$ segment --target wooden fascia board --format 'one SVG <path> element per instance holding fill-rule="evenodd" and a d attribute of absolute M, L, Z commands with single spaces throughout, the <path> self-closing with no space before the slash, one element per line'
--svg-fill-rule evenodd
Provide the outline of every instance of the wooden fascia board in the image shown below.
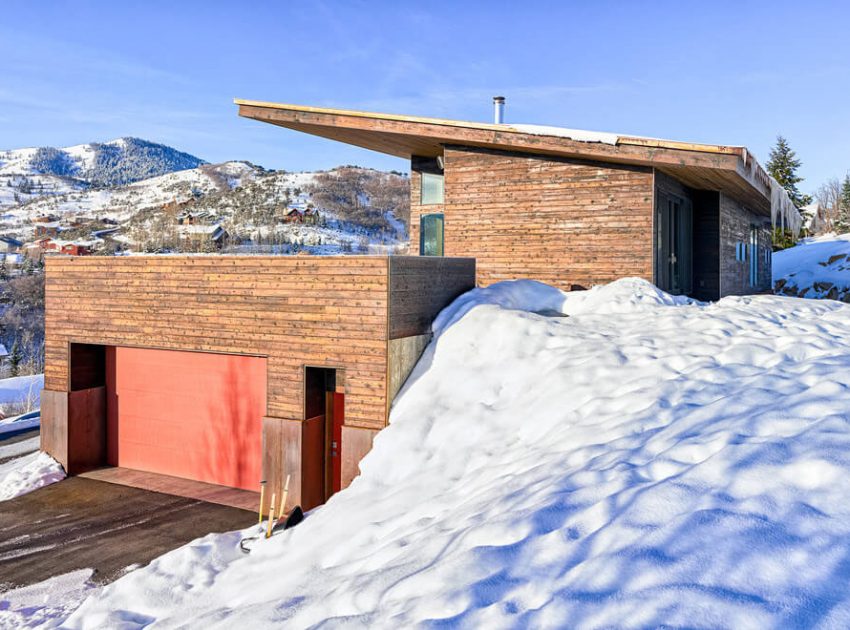
<path fill-rule="evenodd" d="M 329 129 L 322 137 L 333 138 L 335 129 L 345 129 L 378 134 L 395 134 L 445 144 L 480 146 L 508 150 L 519 150 L 595 160 L 649 165 L 664 164 L 675 166 L 697 166 L 735 170 L 739 156 L 729 153 L 708 153 L 671 148 L 627 144 L 617 145 L 574 141 L 567 138 L 523 133 L 493 126 L 471 127 L 419 121 L 410 121 L 354 115 L 260 107 L 240 104 L 239 115 L 245 117 L 315 134 L 319 126 Z"/>
<path fill-rule="evenodd" d="M 416 146 L 427 146 L 431 154 L 441 145 L 463 145 L 494 149 L 643 166 L 686 168 L 690 166 L 724 171 L 738 177 L 769 204 L 770 194 L 759 175 L 760 167 L 755 163 L 752 168 L 748 166 L 745 148 L 715 145 L 702 145 L 624 136 L 616 145 L 575 141 L 568 138 L 525 133 L 493 125 L 448 120 L 275 104 L 237 100 L 240 116 L 408 159 L 414 154 Z"/>

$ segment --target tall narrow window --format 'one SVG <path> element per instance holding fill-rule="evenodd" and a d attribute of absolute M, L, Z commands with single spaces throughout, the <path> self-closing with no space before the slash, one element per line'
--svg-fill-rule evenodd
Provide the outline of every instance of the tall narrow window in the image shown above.
<path fill-rule="evenodd" d="M 444 203 L 444 176 L 441 174 L 421 172 L 421 205 L 427 205 L 440 204 Z"/>
<path fill-rule="evenodd" d="M 759 271 L 759 258 L 758 254 L 759 242 L 759 234 L 756 226 L 751 226 L 750 229 L 749 275 L 750 285 L 752 287 L 756 287 L 760 284 Z"/>
<path fill-rule="evenodd" d="M 420 217 L 420 255 L 425 256 L 444 256 L 444 218 L 442 214 L 427 214 Z"/>

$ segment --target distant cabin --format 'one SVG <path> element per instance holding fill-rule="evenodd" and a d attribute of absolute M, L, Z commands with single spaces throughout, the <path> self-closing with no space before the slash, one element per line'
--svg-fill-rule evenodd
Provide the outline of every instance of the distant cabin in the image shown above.
<path fill-rule="evenodd" d="M 49 222 L 46 221 L 42 222 L 35 223 L 35 238 L 53 237 L 57 237 L 63 229 L 59 221 L 55 221 Z"/>
<path fill-rule="evenodd" d="M 312 207 L 307 207 L 306 209 L 302 210 L 298 208 L 292 208 L 287 210 L 284 214 L 283 219 L 284 223 L 298 223 L 312 225 L 318 224 L 320 217 L 319 211 Z"/>
<path fill-rule="evenodd" d="M 198 224 L 192 224 L 184 225 L 179 232 L 181 240 L 199 249 L 205 249 L 208 247 L 219 249 L 223 248 L 230 240 L 230 235 L 220 223 L 210 225 Z"/>

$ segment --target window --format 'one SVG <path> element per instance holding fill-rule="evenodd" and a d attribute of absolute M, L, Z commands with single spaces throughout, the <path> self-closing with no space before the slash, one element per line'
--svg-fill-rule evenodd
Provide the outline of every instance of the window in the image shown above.
<path fill-rule="evenodd" d="M 440 204 L 444 203 L 444 176 L 441 174 L 421 172 L 421 205 L 427 205 Z"/>
<path fill-rule="evenodd" d="M 748 260 L 747 253 L 747 245 L 744 241 L 740 241 L 736 243 L 736 261 L 744 263 Z"/>
<path fill-rule="evenodd" d="M 427 214 L 420 217 L 420 255 L 425 256 L 444 256 L 444 218 L 442 214 Z"/>
<path fill-rule="evenodd" d="M 759 265 L 759 259 L 758 252 L 760 244 L 758 228 L 755 226 L 750 226 L 750 239 L 749 244 L 750 252 L 749 279 L 751 287 L 758 287 L 760 282 Z"/>

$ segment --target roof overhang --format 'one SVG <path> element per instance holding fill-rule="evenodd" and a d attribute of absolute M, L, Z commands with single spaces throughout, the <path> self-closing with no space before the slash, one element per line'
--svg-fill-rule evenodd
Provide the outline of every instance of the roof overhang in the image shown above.
<path fill-rule="evenodd" d="M 761 214 L 770 216 L 770 183 L 766 173 L 745 147 L 689 143 L 632 136 L 618 136 L 615 144 L 575 140 L 563 136 L 529 132 L 503 125 L 305 106 L 236 99 L 240 116 L 407 159 L 415 156 L 435 157 L 442 154 L 445 146 L 458 145 L 657 168 L 695 189 L 716 190 L 734 196 Z"/>

